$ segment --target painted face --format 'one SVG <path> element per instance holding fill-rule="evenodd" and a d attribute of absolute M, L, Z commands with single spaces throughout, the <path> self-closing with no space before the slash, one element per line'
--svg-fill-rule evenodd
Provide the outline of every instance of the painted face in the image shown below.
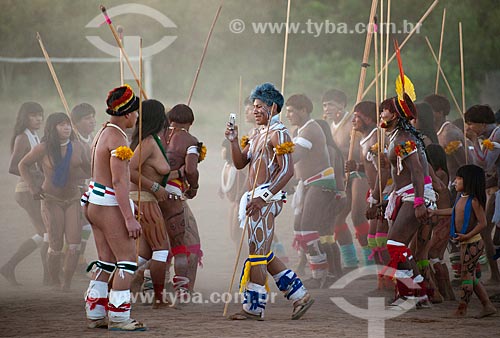
<path fill-rule="evenodd" d="M 289 120 L 291 125 L 299 125 L 300 122 L 302 118 L 301 117 L 301 112 L 294 107 L 292 106 L 286 106 L 286 116 L 288 120 Z"/>
<path fill-rule="evenodd" d="M 395 122 L 397 113 L 392 113 L 387 109 L 383 109 L 381 113 L 380 112 L 381 126 L 382 128 L 386 128 L 392 125 L 392 124 L 394 120 Z"/>
<path fill-rule="evenodd" d="M 37 112 L 35 113 L 30 113 L 28 117 L 28 129 L 33 130 L 31 131 L 39 130 L 41 127 L 43 119 L 43 115 L 41 112 Z"/>
<path fill-rule="evenodd" d="M 72 127 L 70 122 L 68 121 L 63 121 L 56 125 L 56 129 L 61 140 L 65 140 L 69 139 L 70 136 L 72 131 Z"/>
<path fill-rule="evenodd" d="M 260 99 L 256 99 L 254 100 L 253 109 L 253 114 L 255 118 L 255 123 L 258 125 L 267 125 L 269 119 L 271 114 L 271 107 L 267 105 L 262 101 Z"/>
<path fill-rule="evenodd" d="M 463 192 L 464 187 L 463 182 L 463 178 L 458 176 L 456 176 L 453 185 L 454 185 L 457 192 Z"/>
<path fill-rule="evenodd" d="M 333 101 L 329 101 L 323 102 L 323 119 L 329 121 L 327 120 L 332 120 L 336 123 L 340 122 L 340 121 L 343 117 L 345 113 L 345 105 L 343 105 L 337 102 L 332 100 Z"/>
<path fill-rule="evenodd" d="M 253 105 L 250 104 L 245 106 L 245 122 L 250 124 L 254 124 L 255 122 L 255 118 L 253 112 Z"/>
<path fill-rule="evenodd" d="M 96 120 L 94 115 L 92 114 L 88 114 L 90 115 L 84 116 L 76 125 L 77 130 L 84 135 L 89 135 L 94 131 L 96 124 Z"/>

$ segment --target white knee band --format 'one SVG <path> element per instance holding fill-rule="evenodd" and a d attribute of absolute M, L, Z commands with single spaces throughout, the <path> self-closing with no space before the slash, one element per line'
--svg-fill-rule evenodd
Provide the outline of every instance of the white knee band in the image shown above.
<path fill-rule="evenodd" d="M 48 249 L 48 254 L 57 255 L 63 254 L 62 253 L 62 251 L 57 251 L 53 249 L 50 246 Z"/>
<path fill-rule="evenodd" d="M 49 237 L 48 233 L 44 233 L 43 236 L 43 241 L 47 243 L 49 242 Z"/>
<path fill-rule="evenodd" d="M 43 241 L 43 237 L 38 234 L 34 234 L 36 235 L 32 236 L 32 239 L 36 244 L 38 247 Z"/>
<path fill-rule="evenodd" d="M 148 259 L 145 258 L 141 256 L 138 256 L 138 267 L 141 267 L 148 262 Z"/>
<path fill-rule="evenodd" d="M 413 270 L 403 270 L 397 269 L 395 273 L 395 277 L 399 279 L 410 278 L 414 277 L 413 276 Z"/>
<path fill-rule="evenodd" d="M 136 262 L 126 261 L 120 261 L 116 263 L 116 267 L 119 271 L 119 277 L 123 279 L 124 278 L 125 278 L 124 272 L 126 272 L 132 275 L 133 275 L 138 268 L 137 264 Z"/>
<path fill-rule="evenodd" d="M 68 247 L 68 252 L 75 252 L 80 251 L 81 247 L 81 243 L 77 244 L 69 244 Z"/>
<path fill-rule="evenodd" d="M 152 258 L 154 260 L 162 262 L 166 262 L 168 257 L 169 251 L 167 250 L 156 250 L 158 251 L 153 251 Z"/>

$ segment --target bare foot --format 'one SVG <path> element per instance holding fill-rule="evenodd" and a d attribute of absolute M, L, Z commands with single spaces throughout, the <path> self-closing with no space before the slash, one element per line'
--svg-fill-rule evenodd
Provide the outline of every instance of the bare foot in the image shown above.
<path fill-rule="evenodd" d="M 0 274 L 5 278 L 6 278 L 9 283 L 13 286 L 18 286 L 22 284 L 18 283 L 15 277 L 15 272 L 14 268 L 9 267 L 8 265 L 5 265 L 0 268 Z"/>
<path fill-rule="evenodd" d="M 495 314 L 497 311 L 497 309 L 491 303 L 485 306 L 484 306 L 480 313 L 476 316 L 474 317 L 478 319 L 485 317 Z"/>
<path fill-rule="evenodd" d="M 466 315 L 467 309 L 467 305 L 463 303 L 460 303 L 456 311 L 455 311 L 453 315 L 456 317 L 465 317 Z"/>

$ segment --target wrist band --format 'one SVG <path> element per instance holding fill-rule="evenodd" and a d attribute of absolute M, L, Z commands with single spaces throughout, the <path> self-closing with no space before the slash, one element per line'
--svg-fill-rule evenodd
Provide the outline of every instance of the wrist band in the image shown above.
<path fill-rule="evenodd" d="M 416 208 L 420 206 L 425 204 L 425 201 L 423 197 L 415 197 L 414 200 L 414 208 Z"/>
<path fill-rule="evenodd" d="M 154 193 L 160 190 L 161 186 L 159 183 L 155 182 L 154 182 L 151 187 L 151 191 Z"/>
<path fill-rule="evenodd" d="M 269 203 L 273 197 L 274 195 L 269 189 L 265 189 L 261 196 L 260 197 L 267 203 Z"/>
<path fill-rule="evenodd" d="M 380 202 L 376 199 L 370 194 L 370 195 L 367 199 L 367 201 L 370 205 L 371 206 L 375 205 L 379 203 Z"/>

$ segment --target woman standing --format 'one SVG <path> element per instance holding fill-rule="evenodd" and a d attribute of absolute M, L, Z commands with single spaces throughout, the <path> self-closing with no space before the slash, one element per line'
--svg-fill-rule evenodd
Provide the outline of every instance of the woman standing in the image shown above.
<path fill-rule="evenodd" d="M 90 162 L 86 157 L 84 149 L 80 142 L 74 140 L 74 135 L 69 117 L 63 113 L 54 113 L 48 117 L 42 142 L 34 148 L 20 161 L 19 168 L 22 177 L 26 182 L 34 197 L 42 199 L 42 215 L 49 234 L 49 246 L 47 258 L 47 264 L 50 280 L 49 284 L 57 287 L 61 286 L 60 278 L 62 251 L 65 238 L 68 245 L 68 250 L 65 256 L 63 290 L 68 290 L 75 270 L 79 255 L 81 238 L 80 205 L 80 191 L 78 184 L 82 178 L 90 177 Z M 37 162 L 41 165 L 44 175 L 43 185 L 38 186 L 30 170 Z"/>
<path fill-rule="evenodd" d="M 48 246 L 48 238 L 41 214 L 40 205 L 40 200 L 34 199 L 26 182 L 20 177 L 18 182 L 15 189 L 15 198 L 18 204 L 27 212 L 36 232 L 34 236 L 24 241 L 7 263 L 0 268 L 0 273 L 13 285 L 18 285 L 15 275 L 15 269 L 18 264 L 35 250 L 39 246 L 44 270 L 44 284 L 47 284 L 46 258 Z M 20 176 L 18 165 L 22 158 L 40 142 L 38 137 L 37 132 L 41 127 L 43 120 L 43 109 L 40 104 L 33 102 L 25 102 L 21 106 L 17 116 L 14 132 L 11 141 L 11 156 L 9 166 L 9 173 L 18 176 Z M 34 179 L 34 184 L 41 184 L 43 174 L 38 167 L 33 167 L 31 174 Z"/>
<path fill-rule="evenodd" d="M 130 196 L 133 201 L 138 202 L 139 198 L 139 180 L 141 180 L 141 201 L 140 205 L 141 221 L 144 236 L 140 237 L 139 258 L 139 266 L 151 259 L 150 268 L 155 297 L 152 308 L 158 308 L 171 305 L 169 301 L 165 298 L 163 293 L 168 256 L 170 247 L 165 224 L 158 202 L 167 200 L 167 192 L 165 186 L 169 177 L 170 170 L 165 151 L 157 134 L 162 131 L 166 121 L 165 108 L 158 100 L 147 100 L 142 103 L 142 138 L 139 143 L 139 126 L 137 122 L 130 147 L 135 151 L 130 163 L 130 177 L 132 182 Z M 141 166 L 141 174 L 138 173 Z M 140 273 L 138 277 L 142 279 Z"/>

